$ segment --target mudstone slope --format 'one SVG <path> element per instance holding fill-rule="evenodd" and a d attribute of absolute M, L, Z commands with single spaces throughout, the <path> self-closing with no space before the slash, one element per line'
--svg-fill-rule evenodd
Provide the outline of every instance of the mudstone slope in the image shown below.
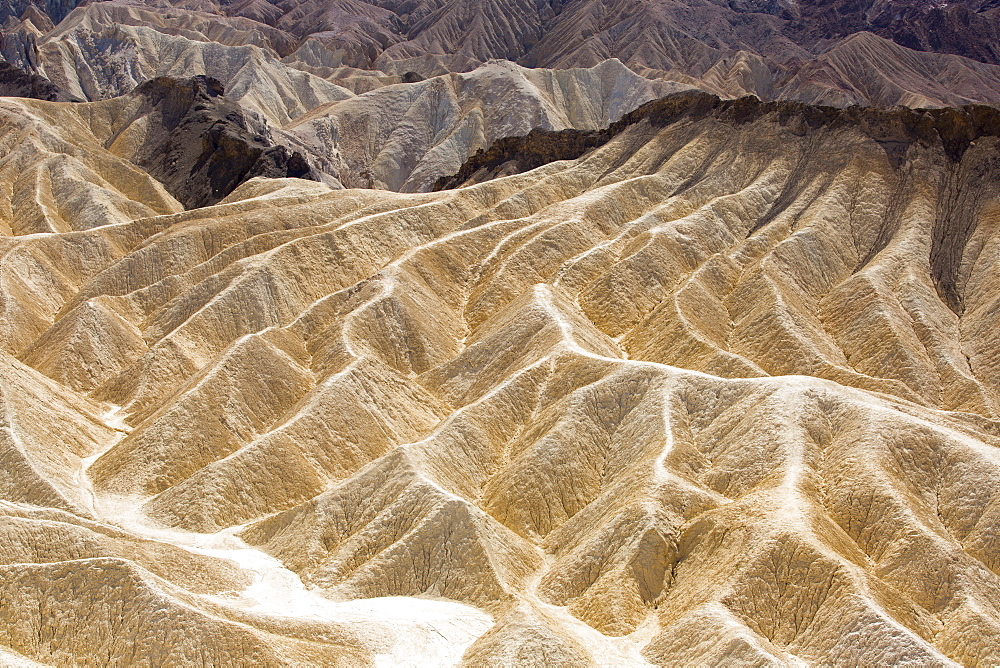
<path fill-rule="evenodd" d="M 115 118 L 108 103 L 3 102 L 34 122 L 10 164 L 42 164 L 63 150 L 63 177 L 39 169 L 4 206 L 0 269 L 0 641 L 9 657 L 46 663 L 368 664 L 375 661 L 486 664 L 860 664 L 985 665 L 1000 661 L 1000 416 L 998 114 L 994 108 L 857 110 L 680 93 L 642 107 L 584 146 L 562 146 L 567 134 L 533 136 L 539 165 L 512 164 L 498 148 L 488 168 L 465 187 L 426 193 L 336 188 L 313 180 L 252 178 L 215 205 L 185 211 L 161 184 L 95 138 Z M 89 118 L 90 133 L 55 133 L 74 119 Z M 99 201 L 106 214 L 77 224 Z"/>

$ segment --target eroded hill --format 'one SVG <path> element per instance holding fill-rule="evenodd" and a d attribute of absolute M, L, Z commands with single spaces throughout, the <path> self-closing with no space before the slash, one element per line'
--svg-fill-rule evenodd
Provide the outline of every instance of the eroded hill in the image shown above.
<path fill-rule="evenodd" d="M 683 94 L 649 106 L 579 156 L 462 188 L 422 194 L 340 189 L 297 179 L 247 181 L 217 205 L 183 212 L 156 185 L 110 225 L 6 231 L 0 265 L 1 458 L 0 643 L 35 661 L 131 661 L 137 646 L 169 662 L 366 663 L 379 655 L 494 664 L 902 663 L 983 665 L 1000 661 L 1000 410 L 997 267 L 1000 256 L 996 111 L 860 112 Z M 117 162 L 87 162 L 115 197 Z"/>

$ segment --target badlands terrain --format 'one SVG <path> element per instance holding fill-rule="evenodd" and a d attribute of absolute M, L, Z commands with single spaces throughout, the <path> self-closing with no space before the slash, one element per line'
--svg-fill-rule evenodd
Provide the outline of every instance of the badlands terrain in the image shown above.
<path fill-rule="evenodd" d="M 0 665 L 470 665 L 857 665 L 990 666 L 1000 664 L 1000 116 L 996 3 L 682 2 L 455 0 L 29 3 L 0 1 L 0 625 Z"/>
<path fill-rule="evenodd" d="M 309 0 L 216 2 L 212 0 L 109 0 L 76 5 L 76 0 L 0 0 L 0 56 L 7 62 L 49 80 L 68 97 L 90 101 L 118 95 L 155 76 L 186 77 L 203 74 L 219 79 L 235 98 L 250 100 L 252 109 L 265 109 L 283 124 L 322 103 L 333 102 L 386 85 L 453 73 L 468 73 L 496 59 L 534 68 L 591 68 L 613 58 L 648 77 L 732 97 L 752 94 L 763 99 L 789 99 L 839 106 L 853 104 L 931 106 L 1000 101 L 1000 6 L 993 0 L 882 0 L 872 3 L 825 0 Z"/>

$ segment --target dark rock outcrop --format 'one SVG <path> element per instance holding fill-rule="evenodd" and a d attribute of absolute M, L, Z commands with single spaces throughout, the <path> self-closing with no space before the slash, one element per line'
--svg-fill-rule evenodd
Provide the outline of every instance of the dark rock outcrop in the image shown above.
<path fill-rule="evenodd" d="M 62 91 L 58 87 L 45 77 L 27 72 L 6 62 L 0 61 L 0 96 L 23 97 L 51 101 L 77 101 Z"/>
<path fill-rule="evenodd" d="M 222 84 L 213 78 L 198 76 L 189 79 L 155 78 L 140 85 L 132 94 L 144 97 L 147 108 L 143 111 L 156 117 L 146 142 L 133 161 L 157 179 L 188 209 L 217 203 L 242 183 L 256 176 L 314 178 L 311 166 L 302 154 L 274 141 L 266 121 L 258 115 L 225 98 Z"/>
<path fill-rule="evenodd" d="M 685 119 L 694 120 L 710 117 L 729 123 L 750 123 L 771 115 L 782 125 L 799 125 L 801 132 L 827 127 L 855 126 L 882 146 L 893 165 L 899 168 L 909 145 L 919 142 L 938 145 L 952 162 L 958 162 L 970 144 L 980 137 L 1000 136 L 1000 108 L 984 105 L 968 105 L 957 108 L 926 109 L 861 107 L 836 108 L 789 101 L 764 102 L 751 96 L 727 101 L 711 94 L 695 91 L 685 91 L 646 103 L 604 130 L 594 131 L 565 130 L 559 131 L 534 130 L 526 136 L 504 138 L 469 158 L 456 174 L 437 180 L 434 190 L 445 190 L 527 171 L 558 160 L 576 159 L 591 149 L 599 147 L 631 126 L 646 121 L 659 128 Z"/>
<path fill-rule="evenodd" d="M 525 172 L 555 161 L 576 159 L 589 150 L 604 144 L 613 136 L 608 130 L 598 131 L 583 131 L 573 130 L 551 131 L 535 129 L 525 136 L 502 138 L 486 149 L 481 149 L 466 161 L 455 175 L 438 178 L 432 190 L 439 191 L 482 182 L 502 177 Z"/>

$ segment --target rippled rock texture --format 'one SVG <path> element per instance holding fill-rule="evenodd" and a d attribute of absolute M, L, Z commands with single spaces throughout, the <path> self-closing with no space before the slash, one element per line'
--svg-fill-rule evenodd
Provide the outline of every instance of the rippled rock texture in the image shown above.
<path fill-rule="evenodd" d="M 420 657 L 429 664 L 855 664 L 988 665 L 1000 661 L 1000 285 L 997 112 L 987 109 L 861 111 L 686 94 L 644 106 L 582 152 L 504 177 L 430 194 L 342 189 L 299 179 L 250 179 L 216 205 L 184 212 L 156 180 L 81 132 L 62 137 L 41 129 L 93 109 L 92 127 L 102 127 L 101 106 L 5 101 L 35 119 L 35 134 L 6 153 L 27 165 L 61 146 L 66 172 L 39 171 L 3 208 L 0 317 L 0 642 L 14 656 L 42 662 L 328 664 Z M 72 225 L 99 201 L 109 218 Z"/>

